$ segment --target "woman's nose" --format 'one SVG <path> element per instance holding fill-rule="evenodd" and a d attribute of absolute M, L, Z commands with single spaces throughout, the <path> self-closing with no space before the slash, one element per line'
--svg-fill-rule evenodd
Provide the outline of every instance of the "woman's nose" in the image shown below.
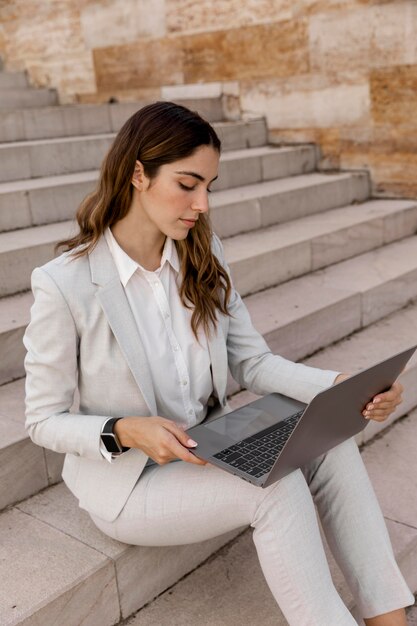
<path fill-rule="evenodd" d="M 192 209 L 201 213 L 207 212 L 209 208 L 208 196 L 208 192 L 205 190 L 200 193 L 194 200 L 192 204 Z"/>

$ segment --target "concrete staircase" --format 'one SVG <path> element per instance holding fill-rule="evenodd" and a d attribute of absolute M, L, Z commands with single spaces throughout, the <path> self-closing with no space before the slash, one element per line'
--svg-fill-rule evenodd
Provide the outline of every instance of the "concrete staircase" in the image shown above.
<path fill-rule="evenodd" d="M 22 336 L 29 319 L 31 270 L 52 257 L 54 244 L 72 231 L 75 208 L 97 179 L 100 162 L 119 127 L 140 105 L 130 104 L 57 106 L 26 109 L 25 95 L 20 106 L 0 112 L 0 355 L 0 509 L 4 509 L 0 516 L 0 611 L 2 624 L 48 625 L 52 624 L 104 626 L 120 622 L 182 578 L 229 541 L 238 547 L 247 543 L 248 531 L 233 542 L 239 531 L 196 545 L 167 548 L 132 547 L 110 540 L 97 531 L 60 480 L 62 456 L 33 445 L 24 431 L 24 381 Z M 319 150 L 313 146 L 269 146 L 264 120 L 225 121 L 220 98 L 185 100 L 213 122 L 222 138 L 224 148 L 218 180 L 211 198 L 211 215 L 215 231 L 221 236 L 236 286 L 245 299 L 254 322 L 273 350 L 290 358 L 345 371 L 359 369 L 414 343 L 417 332 L 417 235 L 417 201 L 371 199 L 369 180 L 366 172 L 318 173 Z M 417 587 L 417 569 L 409 559 L 417 553 L 417 514 L 405 512 L 399 489 L 383 512 L 396 522 L 390 525 L 397 556 L 414 591 Z M 388 423 L 371 423 L 357 440 L 363 444 L 385 429 L 384 438 L 396 437 L 400 423 L 387 432 L 386 427 L 417 405 L 416 358 L 402 377 L 406 386 L 405 400 Z M 249 401 L 253 396 L 230 381 L 229 389 L 234 407 Z M 147 609 L 139 613 L 140 624 L 194 623 L 195 618 L 175 621 L 161 615 L 146 622 Z M 403 461 L 411 468 L 402 475 L 404 489 L 412 490 L 417 473 L 411 471 L 412 453 Z M 236 625 L 233 617 L 211 619 L 200 612 L 199 623 Z M 372 463 L 390 481 L 389 466 L 376 455 Z M 0 72 L 0 100 L 14 81 Z M 346 587 L 335 572 L 343 597 L 351 603 Z M 285 624 L 276 611 L 269 623 Z M 417 419 L 414 415 L 406 419 L 414 425 Z M 384 486 L 377 493 L 384 496 Z"/>
<path fill-rule="evenodd" d="M 43 107 L 58 104 L 58 96 L 55 89 L 35 89 L 30 86 L 25 72 L 20 72 L 12 73 L 0 71 L 0 110 L 12 109 L 16 107 L 23 109 L 35 107 Z"/>

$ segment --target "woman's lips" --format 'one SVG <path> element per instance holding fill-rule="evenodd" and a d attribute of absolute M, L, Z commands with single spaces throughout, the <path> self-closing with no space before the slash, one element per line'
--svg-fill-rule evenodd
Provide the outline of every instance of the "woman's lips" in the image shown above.
<path fill-rule="evenodd" d="M 189 227 L 193 227 L 195 225 L 196 221 L 197 220 L 189 220 L 182 218 L 179 219 L 185 224 L 185 225 Z"/>

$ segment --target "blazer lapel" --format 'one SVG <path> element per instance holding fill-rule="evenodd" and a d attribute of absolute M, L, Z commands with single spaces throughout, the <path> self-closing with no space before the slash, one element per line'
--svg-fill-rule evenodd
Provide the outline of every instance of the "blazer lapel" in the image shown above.
<path fill-rule="evenodd" d="M 137 328 L 136 323 L 118 274 L 117 270 L 104 237 L 101 238 L 89 256 L 92 282 L 98 286 L 96 294 L 106 317 L 137 384 L 152 415 L 157 414 L 156 403 L 152 381 L 150 374 L 149 363 Z"/>
<path fill-rule="evenodd" d="M 213 383 L 214 389 L 221 405 L 224 406 L 226 402 L 227 368 L 227 358 L 226 341 L 221 323 L 219 322 L 208 338 L 208 347 L 210 355 L 212 369 Z"/>

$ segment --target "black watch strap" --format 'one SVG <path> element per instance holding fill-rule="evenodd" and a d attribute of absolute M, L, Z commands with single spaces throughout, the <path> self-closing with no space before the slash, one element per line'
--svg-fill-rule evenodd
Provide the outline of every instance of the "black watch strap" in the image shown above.
<path fill-rule="evenodd" d="M 107 451 L 113 454 L 121 454 L 126 451 L 130 449 L 130 448 L 122 446 L 117 436 L 114 432 L 114 425 L 121 417 L 108 419 L 103 426 L 101 434 L 101 439 Z"/>

